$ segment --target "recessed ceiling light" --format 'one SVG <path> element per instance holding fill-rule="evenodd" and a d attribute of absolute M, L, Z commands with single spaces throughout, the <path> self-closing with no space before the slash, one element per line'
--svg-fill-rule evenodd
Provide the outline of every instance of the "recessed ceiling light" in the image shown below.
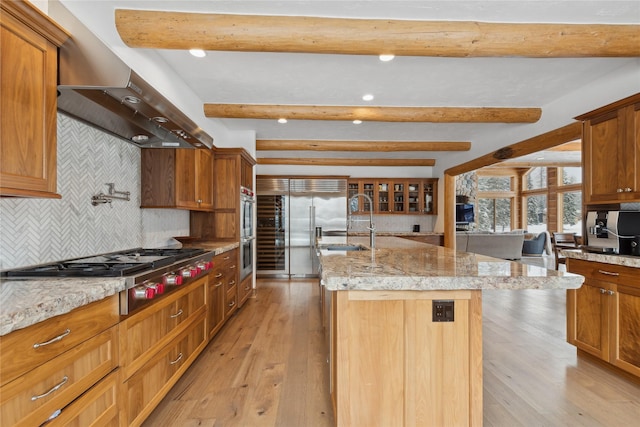
<path fill-rule="evenodd" d="M 279 120 L 278 118 L 278 123 L 285 124 L 283 123 L 287 123 L 287 119 L 285 118 L 280 118 Z"/>
<path fill-rule="evenodd" d="M 191 49 L 190 48 L 189 53 L 195 57 L 201 58 L 206 56 L 206 52 L 204 50 L 200 49 Z"/>
<path fill-rule="evenodd" d="M 362 122 L 361 120 L 357 119 L 355 120 L 353 120 L 353 124 L 361 124 Z"/>
<path fill-rule="evenodd" d="M 363 95 L 362 99 L 365 101 L 370 101 L 374 99 L 374 95 L 372 94 L 367 94 Z"/>
<path fill-rule="evenodd" d="M 379 57 L 380 61 L 386 62 L 390 61 L 394 59 L 395 55 L 391 54 L 380 54 Z"/>

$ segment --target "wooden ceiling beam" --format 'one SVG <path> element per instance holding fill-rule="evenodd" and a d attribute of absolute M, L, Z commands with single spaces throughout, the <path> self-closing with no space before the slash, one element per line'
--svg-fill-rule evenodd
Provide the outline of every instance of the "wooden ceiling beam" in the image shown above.
<path fill-rule="evenodd" d="M 435 159 L 358 159 L 336 158 L 257 158 L 257 165 L 292 165 L 315 166 L 394 166 L 398 167 L 403 166 L 435 166 Z"/>
<path fill-rule="evenodd" d="M 479 169 L 483 167 L 494 165 L 509 159 L 513 159 L 547 149 L 582 137 L 582 123 L 576 121 L 562 127 L 502 148 L 472 160 L 445 170 L 445 175 L 454 176 Z"/>
<path fill-rule="evenodd" d="M 444 123 L 533 123 L 539 120 L 541 113 L 541 108 L 460 107 L 440 107 L 342 106 L 292 105 L 238 104 L 221 104 L 205 103 L 204 108 L 205 117 L 214 118 L 275 119 L 281 118 L 301 120 L 327 120 L 350 121 L 357 120 L 383 122 L 421 122 Z"/>
<path fill-rule="evenodd" d="M 488 167 L 488 169 L 511 168 L 523 168 L 546 167 L 581 167 L 582 165 L 580 161 L 543 161 L 508 161 L 496 164 Z"/>
<path fill-rule="evenodd" d="M 375 152 L 418 151 L 466 151 L 470 150 L 471 142 L 462 142 L 444 141 L 440 142 L 428 141 L 364 141 L 342 140 L 294 140 L 260 139 L 256 141 L 256 151 L 342 151 Z"/>
<path fill-rule="evenodd" d="M 574 141 L 554 147 L 549 148 L 548 151 L 565 152 L 580 152 L 582 148 L 582 141 L 580 140 L 576 140 L 578 141 Z"/>
<path fill-rule="evenodd" d="M 640 56 L 640 25 L 524 23 L 495 23 L 463 21 L 431 21 L 336 18 L 292 16 L 243 15 L 116 9 L 115 14 L 116 28 L 125 44 L 134 48 L 185 49 L 198 48 L 206 50 L 272 52 L 294 52 L 367 55 L 392 54 L 399 56 L 471 57 L 635 57 Z"/>

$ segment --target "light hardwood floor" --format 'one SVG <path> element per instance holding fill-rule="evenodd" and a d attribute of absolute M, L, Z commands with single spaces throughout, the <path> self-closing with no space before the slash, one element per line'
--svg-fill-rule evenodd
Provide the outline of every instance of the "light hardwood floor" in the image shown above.
<path fill-rule="evenodd" d="M 317 280 L 294 281 L 258 279 L 258 295 L 249 301 L 226 325 L 148 419 L 144 426 L 240 426 L 244 427 L 275 426 L 281 427 L 332 426 L 333 420 L 328 393 Z M 553 290 L 501 291 L 483 291 L 484 397 L 484 427 L 545 426 L 625 426 L 640 425 L 640 386 L 611 373 L 594 362 L 576 357 L 575 347 L 565 343 L 565 292 Z"/>

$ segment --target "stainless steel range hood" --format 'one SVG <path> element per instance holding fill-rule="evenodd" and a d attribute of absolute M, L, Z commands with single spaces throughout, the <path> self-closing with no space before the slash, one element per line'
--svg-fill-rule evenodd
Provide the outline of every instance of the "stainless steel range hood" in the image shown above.
<path fill-rule="evenodd" d="M 60 49 L 58 99 L 58 110 L 84 122 L 120 137 L 142 148 L 213 148 L 213 138 L 191 120 L 122 61 L 58 1 L 49 1 L 49 15 L 73 35 Z"/>

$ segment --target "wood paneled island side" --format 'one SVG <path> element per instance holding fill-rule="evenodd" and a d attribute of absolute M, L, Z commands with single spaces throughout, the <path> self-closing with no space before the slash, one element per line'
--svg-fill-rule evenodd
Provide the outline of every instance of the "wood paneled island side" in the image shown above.
<path fill-rule="evenodd" d="M 581 276 L 454 250 L 393 237 L 378 237 L 376 250 L 350 251 L 326 250 L 327 245 L 339 243 L 325 238 L 319 242 L 322 271 L 321 289 L 330 305 L 327 326 L 329 337 L 330 385 L 337 426 L 423 426 L 427 425 L 482 426 L 482 289 L 520 289 L 579 288 L 584 280 Z M 348 243 L 366 245 L 367 237 L 349 237 Z"/>

